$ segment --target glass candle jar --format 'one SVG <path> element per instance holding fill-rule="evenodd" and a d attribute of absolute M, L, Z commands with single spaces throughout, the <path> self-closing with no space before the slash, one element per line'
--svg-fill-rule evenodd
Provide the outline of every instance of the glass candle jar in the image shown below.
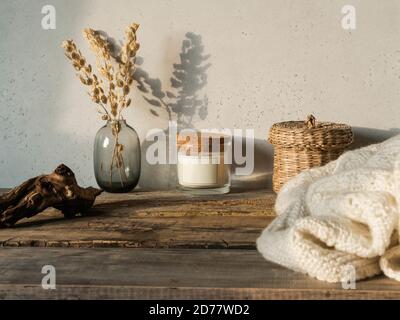
<path fill-rule="evenodd" d="M 185 135 L 178 133 L 177 144 L 178 151 L 177 160 L 178 182 L 180 189 L 197 195 L 218 194 L 224 194 L 230 192 L 230 167 L 231 137 L 224 135 L 219 135 L 207 133 L 193 133 Z"/>

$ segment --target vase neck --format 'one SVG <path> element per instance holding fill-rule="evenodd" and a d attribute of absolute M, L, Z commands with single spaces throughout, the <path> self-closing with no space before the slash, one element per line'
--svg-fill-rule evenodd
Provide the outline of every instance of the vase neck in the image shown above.
<path fill-rule="evenodd" d="M 112 126 L 114 124 L 119 124 L 121 126 L 127 126 L 126 120 L 124 119 L 120 119 L 122 120 L 108 120 L 107 122 L 107 126 Z"/>

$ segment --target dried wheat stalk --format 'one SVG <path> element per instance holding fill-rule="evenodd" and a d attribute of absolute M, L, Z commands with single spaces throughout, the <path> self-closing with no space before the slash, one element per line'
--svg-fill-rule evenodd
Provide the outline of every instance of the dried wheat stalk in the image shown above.
<path fill-rule="evenodd" d="M 136 35 L 139 25 L 134 23 L 126 28 L 126 37 L 125 42 L 120 51 L 117 55 L 113 55 L 109 41 L 98 31 L 88 28 L 83 30 L 83 34 L 96 56 L 96 65 L 99 72 L 105 81 L 101 79 L 93 72 L 92 67 L 87 61 L 75 44 L 73 40 L 67 40 L 62 43 L 66 56 L 72 63 L 82 84 L 90 87 L 89 95 L 91 96 L 93 102 L 101 106 L 102 119 L 107 120 L 121 120 L 121 112 L 131 104 L 131 99 L 127 97 L 130 91 L 130 87 L 133 82 L 133 76 L 135 65 L 136 54 L 140 47 Z M 114 67 L 115 63 L 118 67 L 117 72 Z"/>

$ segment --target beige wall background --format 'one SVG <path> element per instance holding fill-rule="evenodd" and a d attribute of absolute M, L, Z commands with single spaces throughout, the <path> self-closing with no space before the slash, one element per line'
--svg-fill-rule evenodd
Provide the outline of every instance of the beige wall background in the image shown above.
<path fill-rule="evenodd" d="M 140 68 L 153 79 L 160 79 L 164 91 L 169 89 L 174 63 L 178 63 L 183 39 L 188 32 L 199 35 L 210 67 L 206 71 L 207 85 L 196 93 L 201 97 L 208 96 L 208 111 L 204 120 L 195 115 L 191 124 L 198 128 L 251 128 L 255 130 L 256 142 L 256 167 L 253 176 L 240 178 L 248 182 L 247 187 L 263 187 L 268 185 L 272 165 L 271 148 L 266 141 L 269 127 L 276 121 L 303 119 L 312 112 L 318 119 L 350 123 L 355 129 L 358 145 L 382 140 L 398 132 L 400 115 L 400 2 L 396 0 L 217 0 L 45 0 L 1 0 L 0 8 L 0 187 L 14 186 L 30 176 L 49 171 L 62 161 L 76 172 L 79 182 L 85 185 L 95 184 L 92 169 L 92 145 L 95 134 L 102 123 L 60 48 L 61 41 L 73 37 L 87 57 L 92 57 L 81 35 L 81 29 L 88 26 L 104 30 L 118 40 L 122 40 L 125 26 L 134 21 L 141 23 L 139 35 L 141 63 Z M 167 128 L 168 118 L 165 110 L 154 107 L 145 100 L 138 89 L 132 93 L 133 106 L 126 114 L 127 121 L 137 130 L 142 142 L 150 128 Z M 170 167 L 144 165 L 140 185 L 149 188 L 163 188 L 173 186 L 167 174 Z M 341 7 L 347 4 L 355 6 L 357 15 L 357 29 L 350 32 L 341 28 Z M 56 7 L 56 30 L 43 30 L 41 26 L 41 8 L 48 3 Z M 149 110 L 157 111 L 158 117 Z"/>

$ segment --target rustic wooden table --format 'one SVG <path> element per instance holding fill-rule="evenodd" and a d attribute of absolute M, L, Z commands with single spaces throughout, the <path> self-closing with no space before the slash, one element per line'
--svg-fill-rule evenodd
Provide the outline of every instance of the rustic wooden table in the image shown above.
<path fill-rule="evenodd" d="M 357 290 L 345 290 L 339 285 L 320 282 L 265 261 L 255 249 L 255 241 L 260 233 L 274 218 L 273 206 L 276 196 L 266 189 L 248 192 L 233 192 L 222 197 L 193 197 L 176 192 L 138 192 L 120 195 L 104 194 L 99 197 L 91 214 L 66 221 L 57 210 L 49 210 L 31 219 L 20 221 L 13 229 L 0 229 L 0 298 L 64 298 L 81 299 L 94 298 L 175 299 L 295 299 L 400 298 L 400 286 L 395 281 L 379 277 L 357 283 Z M 43 265 L 53 265 L 56 269 L 56 290 L 44 290 L 41 286 Z"/>

